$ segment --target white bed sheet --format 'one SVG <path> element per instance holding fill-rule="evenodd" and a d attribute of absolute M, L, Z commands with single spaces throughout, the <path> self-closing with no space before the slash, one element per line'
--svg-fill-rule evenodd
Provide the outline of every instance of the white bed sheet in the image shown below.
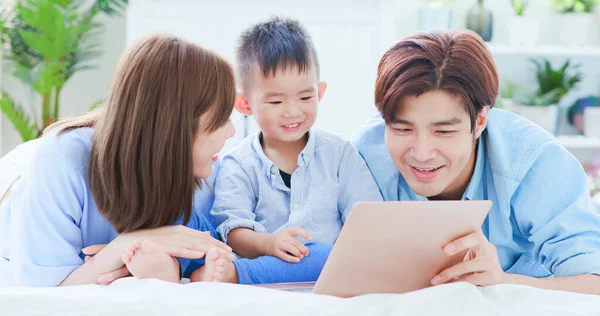
<path fill-rule="evenodd" d="M 257 287 L 217 283 L 204 283 L 176 284 L 151 279 L 143 280 L 127 278 L 116 281 L 110 286 L 91 285 L 56 288 L 37 288 L 17 287 L 8 285 L 0 286 L 0 315 L 203 315 L 462 315 L 507 315 L 511 314 L 532 316 L 565 315 L 600 315 L 600 296 L 586 295 L 555 291 L 550 291 L 515 285 L 501 285 L 479 288 L 466 283 L 458 283 L 440 286 L 401 295 L 381 294 L 366 295 L 349 299 L 304 293 L 287 292 Z M 7 264 L 0 259 L 0 269 Z"/>

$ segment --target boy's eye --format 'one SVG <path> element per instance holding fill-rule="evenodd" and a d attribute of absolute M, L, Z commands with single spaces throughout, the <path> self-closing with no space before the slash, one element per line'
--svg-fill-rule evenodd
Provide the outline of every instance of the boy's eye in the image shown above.
<path fill-rule="evenodd" d="M 311 97 L 313 96 L 308 96 L 310 97 L 305 97 L 301 98 L 301 100 L 306 101 L 307 101 L 313 98 Z"/>
<path fill-rule="evenodd" d="M 445 135 L 450 135 L 455 133 L 457 131 L 451 130 L 441 130 L 437 131 L 438 134 Z"/>
<path fill-rule="evenodd" d="M 283 103 L 280 101 L 273 101 L 269 102 L 266 102 L 273 105 L 277 105 Z"/>

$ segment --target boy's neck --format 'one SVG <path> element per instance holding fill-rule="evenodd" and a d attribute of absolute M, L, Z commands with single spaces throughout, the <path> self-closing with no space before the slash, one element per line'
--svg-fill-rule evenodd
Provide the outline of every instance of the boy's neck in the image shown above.
<path fill-rule="evenodd" d="M 309 135 L 308 133 L 298 140 L 293 142 L 283 141 L 271 138 L 263 133 L 261 133 L 262 137 L 262 147 L 265 155 L 275 163 L 279 169 L 287 173 L 292 174 L 297 167 L 297 161 L 298 157 L 307 144 Z"/>

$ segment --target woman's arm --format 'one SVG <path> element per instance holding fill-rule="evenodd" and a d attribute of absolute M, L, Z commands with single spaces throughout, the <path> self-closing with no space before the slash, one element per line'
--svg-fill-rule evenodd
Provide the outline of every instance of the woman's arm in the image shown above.
<path fill-rule="evenodd" d="M 224 258 L 231 261 L 234 257 L 230 247 L 215 239 L 206 232 L 180 225 L 178 226 L 168 226 L 122 234 L 106 246 L 90 247 L 95 248 L 84 252 L 93 256 L 70 274 L 62 281 L 61 286 L 70 285 L 93 284 L 99 283 L 108 284 L 117 279 L 127 275 L 123 262 L 121 258 L 128 246 L 135 240 L 150 240 L 156 243 L 159 248 L 171 256 L 179 258 L 196 259 L 202 258 L 212 248 L 219 248 L 224 253 Z"/>
<path fill-rule="evenodd" d="M 506 283 L 526 285 L 543 289 L 566 291 L 578 293 L 600 295 L 600 276 L 594 275 L 579 275 L 567 277 L 543 278 L 534 278 L 532 277 L 514 274 L 508 274 Z"/>

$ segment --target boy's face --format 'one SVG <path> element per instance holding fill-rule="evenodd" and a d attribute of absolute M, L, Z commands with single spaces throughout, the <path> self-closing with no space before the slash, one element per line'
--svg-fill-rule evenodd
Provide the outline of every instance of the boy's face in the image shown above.
<path fill-rule="evenodd" d="M 407 97 L 402 100 L 402 105 L 397 107 L 395 116 L 386 127 L 385 138 L 386 145 L 396 166 L 413 191 L 421 196 L 448 199 L 460 198 L 464 192 L 470 180 L 475 162 L 475 141 L 485 129 L 489 107 L 484 107 L 476 119 L 475 134 L 471 133 L 471 122 L 460 97 L 454 96 L 442 91 L 437 90 L 428 92 L 418 97 Z"/>
<path fill-rule="evenodd" d="M 248 76 L 246 86 L 239 103 L 236 104 L 236 109 L 241 113 L 247 115 L 253 115 L 264 136 L 270 139 L 285 142 L 292 142 L 300 140 L 315 123 L 318 103 L 321 99 L 326 89 L 326 82 L 319 83 L 314 67 L 305 72 L 299 72 L 297 68 L 292 68 L 285 70 L 278 70 L 274 76 L 264 77 L 257 65 Z"/>

